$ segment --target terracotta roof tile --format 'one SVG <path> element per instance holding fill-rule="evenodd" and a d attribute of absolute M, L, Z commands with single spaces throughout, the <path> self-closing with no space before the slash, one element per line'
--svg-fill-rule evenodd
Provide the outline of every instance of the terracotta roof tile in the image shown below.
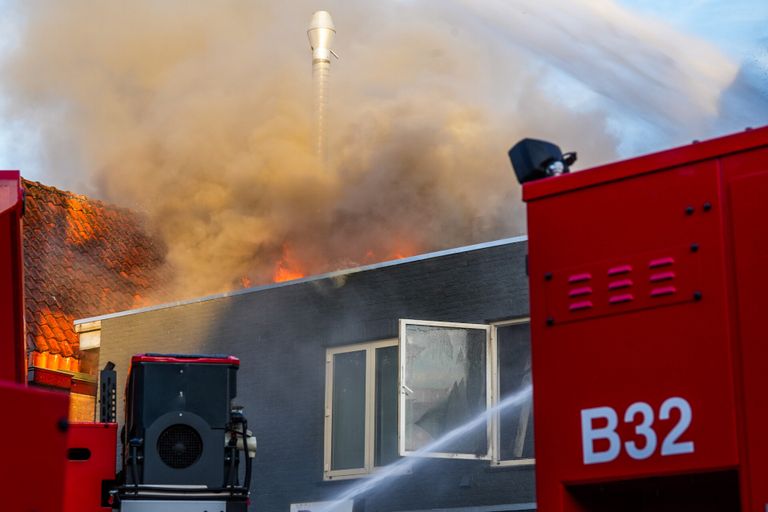
<path fill-rule="evenodd" d="M 33 338 L 34 347 L 27 347 L 31 349 L 36 347 L 38 351 L 43 352 L 47 352 L 50 348 L 46 339 L 44 335 L 39 335 Z"/>
<path fill-rule="evenodd" d="M 168 298 L 163 294 L 169 281 L 163 270 L 165 247 L 146 230 L 143 218 L 135 212 L 24 179 L 26 195 L 26 212 L 24 220 L 25 295 L 27 316 L 28 348 L 36 351 L 77 357 L 78 341 L 73 325 L 75 319 L 149 305 Z"/>

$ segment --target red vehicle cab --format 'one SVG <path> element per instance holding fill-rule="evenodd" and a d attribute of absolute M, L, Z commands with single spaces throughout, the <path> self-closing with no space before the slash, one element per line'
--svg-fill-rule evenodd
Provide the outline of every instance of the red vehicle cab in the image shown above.
<path fill-rule="evenodd" d="M 544 511 L 764 511 L 768 506 L 768 352 L 763 318 L 768 304 L 768 130 L 766 127 L 575 173 L 525 183 L 523 196 L 528 205 L 529 259 L 538 507 Z"/>

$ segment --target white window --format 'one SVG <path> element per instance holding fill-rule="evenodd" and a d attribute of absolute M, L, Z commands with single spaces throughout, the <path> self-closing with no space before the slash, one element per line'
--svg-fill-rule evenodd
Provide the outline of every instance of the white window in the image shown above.
<path fill-rule="evenodd" d="M 464 425 L 469 424 L 491 406 L 491 398 L 489 393 L 490 375 L 487 358 L 490 348 L 489 325 L 400 320 L 401 377 L 400 410 L 400 454 L 473 459 L 490 457 L 490 421 L 475 422 L 466 432 L 446 438 L 446 434 Z"/>
<path fill-rule="evenodd" d="M 491 459 L 495 466 L 533 464 L 532 395 L 523 393 L 521 402 L 497 408 L 504 400 L 528 388 L 531 384 L 530 339 L 528 318 L 490 325 L 407 320 L 400 320 L 400 391 L 399 454 L 474 459 Z"/>
<path fill-rule="evenodd" d="M 326 394 L 324 478 L 328 480 L 363 476 L 398 459 L 401 455 L 490 460 L 494 466 L 533 464 L 533 420 L 531 394 L 524 395 L 524 401 L 497 410 L 497 404 L 531 386 L 531 369 L 529 320 L 525 318 L 489 325 L 406 320 L 400 320 L 400 338 L 327 349 L 326 361 Z"/>
<path fill-rule="evenodd" d="M 397 435 L 398 348 L 396 339 L 386 340 L 328 349 L 326 357 L 326 392 L 324 478 L 328 480 L 355 477 L 371 473 L 378 467 L 386 465 L 398 458 Z"/>

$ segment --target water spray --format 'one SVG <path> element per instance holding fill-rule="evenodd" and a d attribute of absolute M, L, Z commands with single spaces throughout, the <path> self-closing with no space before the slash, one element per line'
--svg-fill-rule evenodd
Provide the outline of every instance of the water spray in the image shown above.
<path fill-rule="evenodd" d="M 405 465 L 415 466 L 424 461 L 427 454 L 438 451 L 447 444 L 460 438 L 487 421 L 493 415 L 507 408 L 520 406 L 530 398 L 532 393 L 532 388 L 529 384 L 506 398 L 493 407 L 484 411 L 473 419 L 454 429 L 427 445 L 417 450 L 408 456 L 401 459 L 380 469 L 372 476 L 344 491 L 330 500 L 333 502 L 349 500 L 375 487 L 386 479 L 401 474 Z M 318 512 L 333 512 L 334 504 L 329 504 L 321 508 Z"/>
<path fill-rule="evenodd" d="M 312 61 L 315 109 L 315 130 L 316 152 L 321 162 L 325 163 L 326 157 L 325 123 L 327 100 L 327 87 L 330 68 L 330 56 L 338 57 L 330 47 L 336 32 L 331 16 L 327 11 L 316 11 L 312 17 L 307 32 L 312 52 Z"/>

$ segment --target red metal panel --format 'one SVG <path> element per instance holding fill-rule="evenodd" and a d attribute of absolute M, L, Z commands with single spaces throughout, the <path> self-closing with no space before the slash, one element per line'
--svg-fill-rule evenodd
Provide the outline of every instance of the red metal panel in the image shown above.
<path fill-rule="evenodd" d="M 26 380 L 26 364 L 23 317 L 23 285 L 21 241 L 21 220 L 23 205 L 19 171 L 0 171 L 0 380 L 9 380 L 22 383 Z"/>
<path fill-rule="evenodd" d="M 51 387 L 69 391 L 75 393 L 97 396 L 97 383 L 94 381 L 89 381 L 78 378 L 77 374 L 74 374 L 64 371 L 33 367 L 29 373 L 29 381 L 37 385 Z"/>
<path fill-rule="evenodd" d="M 71 374 L 43 368 L 32 368 L 30 371 L 30 378 L 32 383 L 42 386 L 46 386 L 69 391 L 72 387 L 73 376 Z"/>
<path fill-rule="evenodd" d="M 35 389 L 12 383 L 0 382 L 0 403 L 5 414 L 0 424 L 0 437 L 4 442 L 2 461 L 0 465 L 0 481 L 4 490 L 2 509 L 10 511 L 27 511 L 52 512 L 61 511 L 64 487 L 67 436 L 65 431 L 68 408 L 68 398 L 66 394 Z"/>
<path fill-rule="evenodd" d="M 766 312 L 768 308 L 768 204 L 768 149 L 750 154 L 741 155 L 724 160 L 723 169 L 727 181 L 732 227 L 733 257 L 735 276 L 738 335 L 743 389 L 742 399 L 744 407 L 742 434 L 742 457 L 744 461 L 743 496 L 744 510 L 763 512 L 768 503 L 768 401 L 768 347 L 766 343 Z"/>
<path fill-rule="evenodd" d="M 91 512 L 110 511 L 111 507 L 102 505 L 102 483 L 115 481 L 117 430 L 117 423 L 75 423 L 70 426 L 68 447 L 69 451 L 66 476 L 66 488 L 63 512 Z"/>
<path fill-rule="evenodd" d="M 691 251 L 691 246 L 680 246 L 643 254 L 622 256 L 617 260 L 606 260 L 575 268 L 559 269 L 549 274 L 542 285 L 546 307 L 547 322 L 559 324 L 602 316 L 624 314 L 633 311 L 695 300 L 701 287 L 701 276 L 698 253 Z"/>
<path fill-rule="evenodd" d="M 768 145 L 768 126 L 676 148 L 594 168 L 586 172 L 578 172 L 528 183 L 523 190 L 524 201 L 532 201 L 546 196 L 575 190 L 579 188 L 603 184 L 641 174 L 722 157 L 726 155 L 745 151 L 763 146 Z"/>
<path fill-rule="evenodd" d="M 193 364 L 226 364 L 239 366 L 240 362 L 238 358 L 231 356 L 200 355 L 198 356 L 186 356 L 171 354 L 140 354 L 132 356 L 131 363 L 170 363 Z"/>
<path fill-rule="evenodd" d="M 764 178 L 768 153 L 768 127 L 581 173 L 526 184 L 524 194 L 528 201 L 533 366 L 538 505 L 544 511 L 591 511 L 616 509 L 592 499 L 603 491 L 585 484 L 631 481 L 663 490 L 649 510 L 721 510 L 723 502 L 738 507 L 738 474 L 742 483 L 744 510 L 761 511 L 767 502 L 768 441 L 757 441 L 768 424 L 768 403 L 764 391 L 768 382 L 768 358 L 759 322 L 766 305 L 768 246 L 765 220 L 768 216 L 768 178 Z M 695 501 L 697 493 L 684 494 L 678 475 L 705 474 L 706 491 L 722 486 L 731 489 L 716 495 L 722 502 Z M 738 271 L 738 298 L 733 298 L 733 267 Z M 730 196 L 724 196 L 724 184 L 731 180 Z M 739 240 L 731 253 L 732 238 Z"/>

